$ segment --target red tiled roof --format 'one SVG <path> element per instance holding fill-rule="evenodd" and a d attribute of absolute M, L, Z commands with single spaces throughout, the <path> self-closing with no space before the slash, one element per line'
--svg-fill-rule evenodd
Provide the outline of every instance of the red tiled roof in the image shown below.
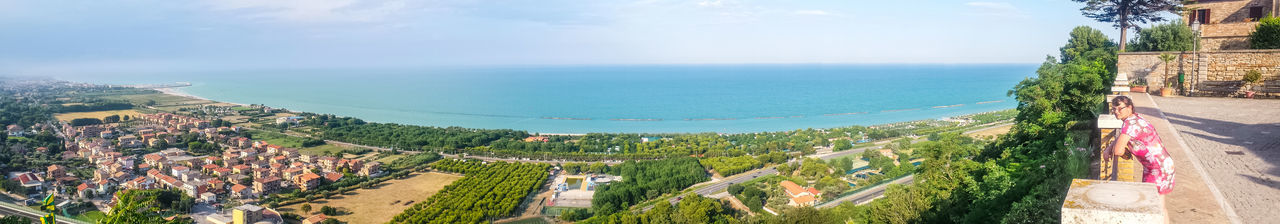
<path fill-rule="evenodd" d="M 299 177 L 303 180 L 301 181 L 307 182 L 313 180 L 315 180 L 321 178 L 319 175 L 312 173 L 306 173 L 302 175 Z"/>
<path fill-rule="evenodd" d="M 240 184 L 236 184 L 230 188 L 234 192 L 241 192 L 248 188 L 249 187 Z"/>
<path fill-rule="evenodd" d="M 255 182 L 268 183 L 273 182 L 280 181 L 280 178 L 279 178 L 272 176 L 273 177 L 268 177 L 255 180 Z"/>
<path fill-rule="evenodd" d="M 27 172 L 29 173 L 24 173 L 19 175 L 14 179 L 18 180 L 21 184 L 25 185 L 29 183 L 30 182 L 36 181 L 40 181 L 39 177 L 32 173 Z"/>
<path fill-rule="evenodd" d="M 332 182 L 334 182 L 342 178 L 342 174 L 336 173 L 326 173 L 324 176 L 326 179 Z"/>
<path fill-rule="evenodd" d="M 803 205 L 810 203 L 818 199 L 814 197 L 809 195 L 804 195 L 802 196 L 791 199 L 798 204 Z"/>
<path fill-rule="evenodd" d="M 803 187 L 802 187 L 793 182 L 789 181 L 783 181 L 779 184 L 790 194 L 794 194 L 792 195 L 799 194 L 806 191 Z"/>

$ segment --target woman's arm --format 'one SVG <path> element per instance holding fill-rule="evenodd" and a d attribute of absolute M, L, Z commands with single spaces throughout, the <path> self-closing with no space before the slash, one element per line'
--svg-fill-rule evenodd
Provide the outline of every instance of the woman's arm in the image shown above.
<path fill-rule="evenodd" d="M 1130 140 L 1131 136 L 1122 133 L 1118 133 L 1116 139 L 1111 146 L 1111 151 L 1114 156 L 1120 156 L 1125 155 L 1126 150 Z"/>

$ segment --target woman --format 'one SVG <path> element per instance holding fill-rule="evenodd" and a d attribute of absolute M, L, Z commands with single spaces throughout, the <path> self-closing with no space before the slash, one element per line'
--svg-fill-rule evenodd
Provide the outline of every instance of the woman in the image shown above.
<path fill-rule="evenodd" d="M 1134 108 L 1131 99 L 1125 96 L 1116 96 L 1111 103 L 1111 111 L 1116 118 L 1122 120 L 1121 134 L 1117 137 L 1110 150 L 1115 156 L 1124 156 L 1126 151 L 1132 153 L 1144 167 L 1143 178 L 1144 182 L 1155 183 L 1160 196 L 1172 192 L 1174 184 L 1174 173 L 1173 160 L 1163 146 L 1161 140 L 1153 126 L 1143 118 L 1134 112 Z"/>

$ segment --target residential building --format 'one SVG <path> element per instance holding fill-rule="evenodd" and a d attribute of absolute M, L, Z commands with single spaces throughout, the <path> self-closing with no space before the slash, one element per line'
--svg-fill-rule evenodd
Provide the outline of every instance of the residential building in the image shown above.
<path fill-rule="evenodd" d="M 821 193 L 814 188 L 802 187 L 795 183 L 790 181 L 782 181 L 780 184 L 790 199 L 788 204 L 794 206 L 814 206 L 821 196 Z"/>
<path fill-rule="evenodd" d="M 234 208 L 233 215 L 233 223 L 240 224 L 244 224 L 255 223 L 263 219 L 263 208 L 255 205 L 246 204 Z"/>
<path fill-rule="evenodd" d="M 1182 15 L 1188 25 L 1198 22 L 1201 28 L 1201 50 L 1242 50 L 1251 48 L 1248 37 L 1258 24 L 1260 19 L 1268 15 L 1275 15 L 1280 5 L 1277 0 L 1201 0 L 1185 5 L 1189 9 Z"/>

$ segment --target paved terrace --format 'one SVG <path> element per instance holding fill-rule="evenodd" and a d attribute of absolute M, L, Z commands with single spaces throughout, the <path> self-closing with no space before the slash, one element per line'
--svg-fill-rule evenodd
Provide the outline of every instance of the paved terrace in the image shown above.
<path fill-rule="evenodd" d="M 1186 145 L 1166 118 L 1162 110 L 1168 107 L 1162 104 L 1157 105 L 1152 98 L 1169 99 L 1163 97 L 1153 96 L 1143 93 L 1132 93 L 1129 95 L 1134 101 L 1136 112 L 1154 125 L 1166 149 L 1175 160 L 1175 184 L 1173 192 L 1166 196 L 1166 206 L 1170 221 L 1174 223 L 1238 223 L 1239 219 L 1231 217 L 1233 213 L 1224 201 L 1220 190 L 1222 185 L 1211 180 L 1197 154 L 1191 153 L 1192 149 Z"/>
<path fill-rule="evenodd" d="M 1200 191 L 1200 188 L 1188 188 L 1184 183 L 1189 179 L 1189 169 L 1182 161 L 1186 152 L 1191 152 L 1218 190 L 1227 214 L 1239 215 L 1231 221 L 1247 223 L 1276 223 L 1280 218 L 1280 100 L 1242 99 L 1234 98 L 1168 97 L 1146 97 L 1136 93 L 1135 104 L 1144 106 L 1143 102 L 1156 103 L 1187 148 L 1186 150 L 1169 149 L 1178 161 L 1176 187 L 1169 198 L 1170 212 L 1174 222 L 1180 222 L 1179 217 L 1189 213 L 1198 213 L 1207 209 L 1177 205 L 1196 205 L 1196 201 L 1174 201 L 1175 196 L 1190 191 Z M 1160 134 L 1167 145 L 1175 145 L 1177 140 L 1160 127 Z M 1151 119 L 1151 113 L 1139 110 L 1141 114 Z M 1216 217 L 1221 214 L 1210 214 Z M 1203 198 L 1208 202 L 1211 198 Z"/>

